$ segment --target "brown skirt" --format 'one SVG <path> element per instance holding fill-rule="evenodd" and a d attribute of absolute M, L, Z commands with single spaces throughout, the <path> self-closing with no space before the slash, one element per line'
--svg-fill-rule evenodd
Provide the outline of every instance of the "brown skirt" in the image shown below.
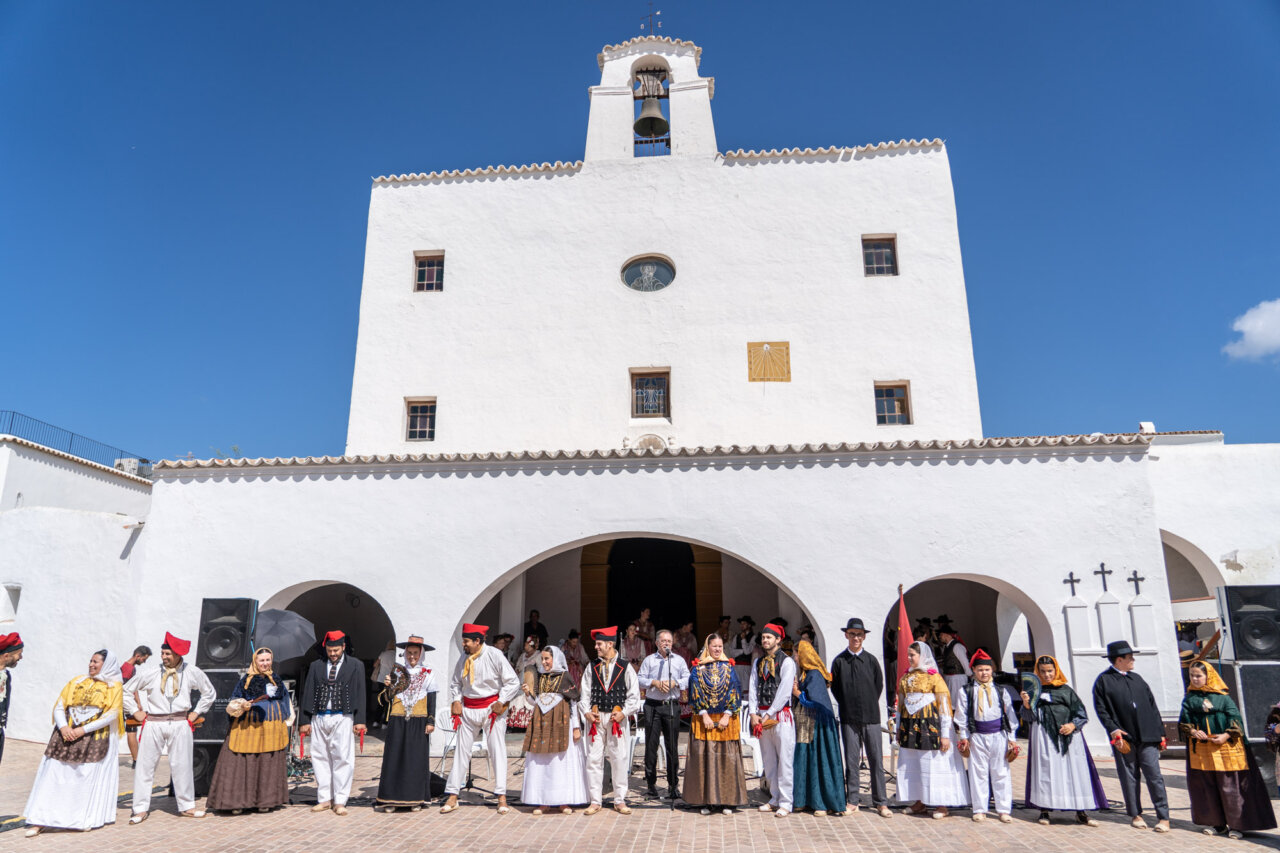
<path fill-rule="evenodd" d="M 1190 797 L 1192 821 L 1195 825 L 1217 827 L 1225 826 L 1238 831 L 1262 831 L 1276 828 L 1277 822 L 1270 802 L 1268 788 L 1252 760 L 1248 769 L 1239 771 L 1205 771 L 1188 768 L 1187 785 Z"/>
<path fill-rule="evenodd" d="M 710 741 L 690 738 L 682 796 L 689 805 L 704 806 L 736 807 L 746 804 L 748 798 L 740 745 L 740 741 Z"/>
<path fill-rule="evenodd" d="M 286 804 L 289 798 L 285 750 L 263 753 L 235 753 L 224 742 L 211 781 L 206 808 L 212 810 L 271 808 Z"/>

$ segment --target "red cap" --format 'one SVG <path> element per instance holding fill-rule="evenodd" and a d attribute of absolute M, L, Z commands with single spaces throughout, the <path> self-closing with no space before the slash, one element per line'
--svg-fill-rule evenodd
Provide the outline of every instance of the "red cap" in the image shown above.
<path fill-rule="evenodd" d="M 479 640 L 484 638 L 489 630 L 489 626 L 470 623 L 464 623 L 462 631 L 462 639 L 468 639 Z"/>
<path fill-rule="evenodd" d="M 187 655 L 189 653 L 191 645 L 190 641 L 181 639 L 166 631 L 165 639 L 162 648 L 167 648 L 180 657 Z"/>
<path fill-rule="evenodd" d="M 591 636 L 593 640 L 603 640 L 616 643 L 617 639 L 617 625 L 604 628 L 596 629 L 591 630 Z"/>
<path fill-rule="evenodd" d="M 334 630 L 326 633 L 324 639 L 324 645 L 345 645 L 346 641 L 346 637 L 345 633 L 339 630 Z"/>
<path fill-rule="evenodd" d="M 994 661 L 984 650 L 978 649 L 971 658 L 970 665 L 971 668 L 981 664 L 991 665 L 994 669 Z"/>
<path fill-rule="evenodd" d="M 24 644 L 17 632 L 13 632 L 6 635 L 0 636 L 0 653 L 15 651 L 23 648 Z"/>
<path fill-rule="evenodd" d="M 764 626 L 761 633 L 770 633 L 780 639 L 785 639 L 785 632 L 782 627 L 774 623 L 769 623 Z"/>

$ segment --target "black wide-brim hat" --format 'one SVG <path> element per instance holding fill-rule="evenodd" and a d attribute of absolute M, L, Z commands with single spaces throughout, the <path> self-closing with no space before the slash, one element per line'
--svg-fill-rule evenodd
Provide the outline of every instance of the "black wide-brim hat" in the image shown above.
<path fill-rule="evenodd" d="M 422 637 L 417 635 L 410 635 L 408 639 L 404 642 L 395 644 L 398 649 L 405 649 L 411 645 L 416 645 L 421 647 L 424 652 L 435 650 L 435 647 L 425 643 Z"/>
<path fill-rule="evenodd" d="M 865 633 L 868 632 L 860 618 L 853 617 L 848 620 L 846 625 L 843 630 L 847 632 L 851 630 L 859 630 Z"/>
<path fill-rule="evenodd" d="M 754 627 L 755 622 L 749 615 L 745 615 L 736 621 L 747 623 Z"/>
<path fill-rule="evenodd" d="M 1117 658 L 1126 655 L 1134 654 L 1134 650 L 1127 641 L 1120 640 L 1109 643 L 1107 647 L 1106 658 L 1113 661 Z"/>

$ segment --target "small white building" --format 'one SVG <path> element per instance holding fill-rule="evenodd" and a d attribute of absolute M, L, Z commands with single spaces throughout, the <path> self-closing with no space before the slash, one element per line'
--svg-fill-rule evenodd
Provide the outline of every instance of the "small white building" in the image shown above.
<path fill-rule="evenodd" d="M 419 631 L 439 649 L 428 657 L 442 670 L 456 661 L 459 625 L 475 620 L 518 635 L 530 609 L 538 609 L 552 636 L 633 619 L 644 606 L 669 628 L 690 620 L 706 635 L 722 614 L 813 624 L 825 657 L 838 651 L 848 616 L 867 621 L 876 653 L 903 584 L 912 617 L 949 614 L 967 641 L 1012 665 L 1015 652 L 1054 653 L 1086 696 L 1109 640 L 1129 639 L 1165 713 L 1175 715 L 1182 693 L 1172 621 L 1216 614 L 1210 592 L 1224 583 L 1277 583 L 1280 446 L 1225 446 L 1219 432 L 991 438 L 982 433 L 952 184 L 941 140 L 769 152 L 719 150 L 711 117 L 715 80 L 701 75 L 701 48 L 675 39 L 643 38 L 603 49 L 582 161 L 385 177 L 373 181 L 346 456 L 325 458 L 180 460 L 157 463 L 152 479 L 77 470 L 84 483 L 110 477 L 106 499 L 51 498 L 48 511 L 10 500 L 40 448 L 0 436 L 0 579 L 22 589 L 14 618 L 27 640 L 10 736 L 44 738 L 49 700 L 74 669 L 66 638 L 125 651 L 171 630 L 194 637 L 202 598 L 246 596 L 352 633 L 359 657 L 372 658 L 391 637 Z M 670 132 L 636 138 L 640 94 L 656 97 Z M 118 610 L 67 631 L 67 617 L 100 596 Z"/>

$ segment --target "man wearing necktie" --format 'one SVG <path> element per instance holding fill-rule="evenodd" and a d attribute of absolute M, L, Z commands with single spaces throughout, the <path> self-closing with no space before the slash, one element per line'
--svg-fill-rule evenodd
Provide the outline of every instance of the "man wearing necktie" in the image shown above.
<path fill-rule="evenodd" d="M 347 654 L 347 639 L 343 631 L 327 632 L 324 639 L 326 659 L 312 662 L 307 675 L 301 703 L 300 735 L 311 738 L 311 758 L 317 786 L 317 804 L 311 808 L 313 812 L 332 810 L 339 816 L 348 814 L 346 807 L 354 775 L 355 735 L 366 731 L 365 672 L 363 662 Z"/>
<path fill-rule="evenodd" d="M 1011 822 L 1012 792 L 1008 755 L 1017 746 L 1015 736 L 1017 721 L 1012 700 L 1007 692 L 994 683 L 994 661 L 980 648 L 969 662 L 974 676 L 958 693 L 954 723 L 959 737 L 957 747 L 969 760 L 969 783 L 974 822 L 986 820 L 989 801 L 993 795 L 999 820 L 1003 823 Z"/>
<path fill-rule="evenodd" d="M 193 732 L 196 723 L 212 706 L 217 694 L 208 678 L 198 667 L 183 661 L 192 644 L 167 632 L 161 648 L 161 667 L 136 670 L 134 675 L 124 687 L 123 705 L 125 713 L 143 723 L 134 777 L 133 812 L 129 822 L 136 825 L 148 817 L 155 771 L 161 756 L 168 753 L 170 775 L 179 812 L 183 817 L 202 818 L 206 812 L 196 809 L 193 770 Z M 194 690 L 200 697 L 198 703 L 192 708 L 191 695 Z"/>

